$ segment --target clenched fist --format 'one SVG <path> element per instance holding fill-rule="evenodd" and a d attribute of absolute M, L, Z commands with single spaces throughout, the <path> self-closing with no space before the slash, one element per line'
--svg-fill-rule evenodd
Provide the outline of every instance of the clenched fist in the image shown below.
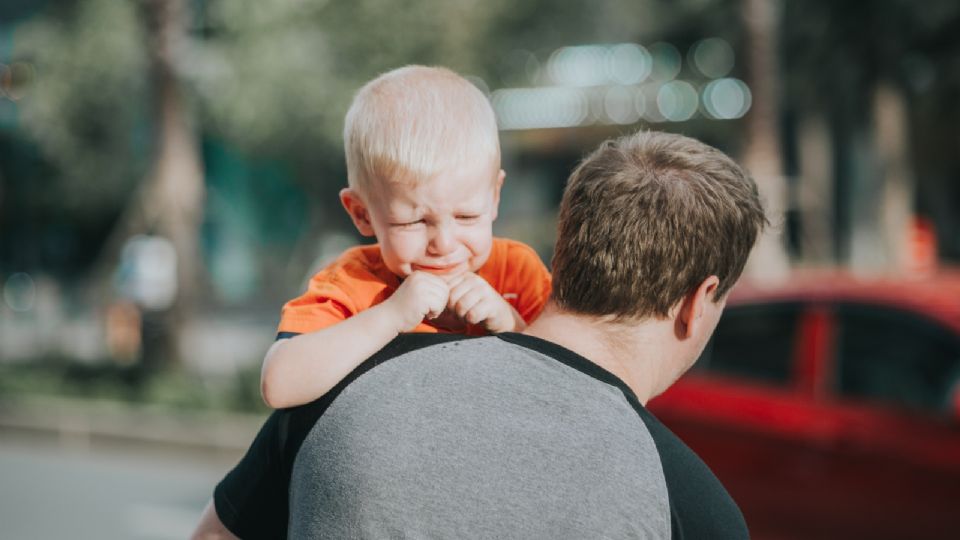
<path fill-rule="evenodd" d="M 446 282 L 438 276 L 422 271 L 415 271 L 404 279 L 398 289 L 382 304 L 390 308 L 397 320 L 397 332 L 410 332 L 426 318 L 431 319 L 440 315 L 446 307 L 450 293 L 450 288 Z"/>
<path fill-rule="evenodd" d="M 471 324 L 482 324 L 490 333 L 496 333 L 510 331 L 519 331 L 525 329 L 525 323 L 516 311 L 489 283 L 475 273 L 468 272 L 452 279 L 449 283 L 449 292 L 447 306 L 462 319 Z"/>

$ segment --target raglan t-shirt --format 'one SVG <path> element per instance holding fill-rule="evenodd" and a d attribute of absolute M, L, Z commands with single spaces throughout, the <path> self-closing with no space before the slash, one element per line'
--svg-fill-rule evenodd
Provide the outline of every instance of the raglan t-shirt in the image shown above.
<path fill-rule="evenodd" d="M 323 397 L 309 405 L 273 412 L 242 461 L 215 487 L 214 500 L 218 518 L 240 538 L 571 538 L 649 538 L 736 539 L 749 538 L 741 512 L 705 464 L 641 405 L 625 383 L 588 360 L 556 344 L 521 334 L 508 333 L 479 339 L 447 334 L 405 334 L 394 340 Z"/>
<path fill-rule="evenodd" d="M 304 294 L 286 303 L 282 310 L 278 333 L 282 335 L 313 332 L 330 326 L 384 301 L 400 286 L 400 279 L 385 266 L 378 244 L 353 247 L 346 251 L 333 263 L 316 274 L 310 281 Z M 550 273 L 534 250 L 521 242 L 500 238 L 494 238 L 489 259 L 476 273 L 485 280 L 529 323 L 538 316 L 551 292 Z M 464 328 L 444 328 L 425 320 L 412 331 L 425 333 L 452 332 L 478 336 L 487 334 L 482 325 L 468 325 Z"/>

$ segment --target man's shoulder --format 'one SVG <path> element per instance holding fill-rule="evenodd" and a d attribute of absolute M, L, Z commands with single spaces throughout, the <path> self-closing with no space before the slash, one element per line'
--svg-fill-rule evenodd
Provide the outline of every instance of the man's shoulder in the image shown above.
<path fill-rule="evenodd" d="M 439 344 L 452 342 L 469 341 L 477 338 L 460 334 L 446 333 L 404 333 L 399 335 L 368 359 L 364 364 L 372 364 L 371 367 L 389 359 Z"/>
<path fill-rule="evenodd" d="M 393 339 L 359 366 L 323 397 L 311 404 L 294 410 L 296 414 L 317 418 L 325 413 L 330 404 L 349 387 L 357 394 L 378 402 L 387 391 L 393 393 L 398 387 L 397 400 L 405 401 L 404 392 L 413 384 L 420 385 L 422 392 L 444 394 L 449 387 L 467 385 L 490 389 L 496 387 L 511 388 L 521 394 L 537 393 L 546 396 L 559 396 L 561 402 L 579 396 L 589 399 L 604 394 L 596 400 L 605 404 L 617 403 L 623 417 L 632 416 L 636 425 L 636 397 L 622 381 L 592 362 L 557 344 L 519 333 L 506 333 L 495 336 L 478 337 L 443 333 L 404 333 Z M 368 386 L 378 387 L 376 391 L 368 391 Z"/>

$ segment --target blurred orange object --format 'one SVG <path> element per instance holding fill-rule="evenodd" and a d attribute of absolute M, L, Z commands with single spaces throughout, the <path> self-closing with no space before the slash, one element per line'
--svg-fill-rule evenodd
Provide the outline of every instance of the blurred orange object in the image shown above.
<path fill-rule="evenodd" d="M 915 275 L 930 275 L 936 270 L 938 261 L 938 245 L 935 227 L 932 221 L 923 217 L 915 216 L 910 225 L 907 270 Z"/>
<path fill-rule="evenodd" d="M 139 359 L 142 342 L 142 318 L 139 308 L 131 301 L 117 301 L 108 306 L 105 319 L 106 343 L 112 359 L 118 363 L 126 365 L 134 363 Z"/>

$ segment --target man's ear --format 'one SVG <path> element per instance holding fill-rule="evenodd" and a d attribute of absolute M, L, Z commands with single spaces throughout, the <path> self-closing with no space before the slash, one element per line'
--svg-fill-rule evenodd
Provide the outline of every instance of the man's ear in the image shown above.
<path fill-rule="evenodd" d="M 370 213 L 365 202 L 356 190 L 349 188 L 345 188 L 340 191 L 339 195 L 341 203 L 353 222 L 360 234 L 367 237 L 374 236 L 374 230 L 370 218 Z"/>
<path fill-rule="evenodd" d="M 501 168 L 498 173 L 497 178 L 494 185 L 493 202 L 493 207 L 492 220 L 495 220 L 498 214 L 499 203 L 500 199 L 500 193 L 505 177 L 505 171 Z"/>
<path fill-rule="evenodd" d="M 719 283 L 719 277 L 712 275 L 707 278 L 695 289 L 686 295 L 680 303 L 675 316 L 675 331 L 678 339 L 686 339 L 691 337 L 701 330 L 700 326 L 703 321 L 702 318 L 708 302 L 713 302 Z"/>

